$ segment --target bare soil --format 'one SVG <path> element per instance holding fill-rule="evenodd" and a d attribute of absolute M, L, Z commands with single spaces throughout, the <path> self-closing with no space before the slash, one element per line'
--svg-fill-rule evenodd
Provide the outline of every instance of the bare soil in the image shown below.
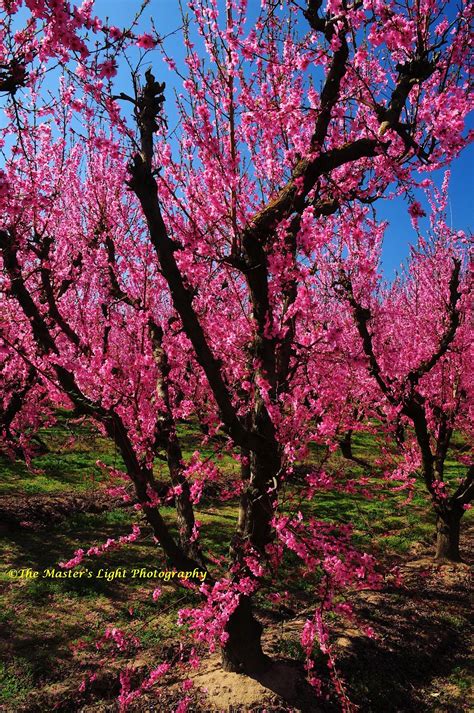
<path fill-rule="evenodd" d="M 65 493 L 53 494 L 25 494 L 3 495 L 0 499 L 0 532 L 4 533 L 10 530 L 21 529 L 30 529 L 39 530 L 47 527 L 52 523 L 56 523 L 78 513 L 99 513 L 125 506 L 121 499 L 111 498 L 104 490 L 94 489 L 81 494 L 69 494 Z"/>

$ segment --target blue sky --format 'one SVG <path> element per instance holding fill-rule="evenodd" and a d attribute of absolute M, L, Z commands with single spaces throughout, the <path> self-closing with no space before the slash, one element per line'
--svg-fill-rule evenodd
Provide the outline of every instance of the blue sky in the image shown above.
<path fill-rule="evenodd" d="M 378 217 L 390 222 L 385 234 L 382 257 L 382 266 L 385 278 L 392 281 L 401 263 L 409 256 L 409 245 L 416 242 L 417 237 L 407 212 L 408 204 L 402 198 L 391 201 L 377 201 L 376 208 Z M 453 229 L 474 232 L 473 212 L 471 206 L 474 194 L 474 147 L 472 143 L 451 166 L 451 176 L 448 211 L 448 221 Z M 159 34 L 164 37 L 176 31 L 182 25 L 179 0 L 151 0 L 134 31 L 138 33 L 150 30 L 152 19 Z M 108 24 L 123 28 L 130 27 L 132 20 L 141 4 L 141 0 L 95 0 L 95 12 L 103 20 L 108 19 Z M 158 80 L 167 82 L 167 110 L 170 130 L 176 126 L 177 116 L 173 109 L 173 91 L 181 89 L 181 81 L 171 72 L 163 61 L 159 51 L 151 51 L 146 54 L 143 69 L 152 66 Z M 168 53 L 176 62 L 178 67 L 183 66 L 184 48 L 180 32 L 166 38 L 165 46 Z M 129 67 L 121 62 L 117 76 L 114 80 L 114 92 L 130 92 L 131 83 Z M 249 0 L 249 21 L 253 21 L 260 9 L 260 0 Z M 138 60 L 141 52 L 136 47 L 128 52 L 133 66 Z M 443 179 L 443 172 L 430 174 L 440 186 Z M 428 225 L 428 218 L 420 220 L 421 233 Z M 426 208 L 426 202 L 422 194 L 416 196 Z M 453 0 L 448 11 L 451 16 L 456 3 Z M 54 83 L 58 78 L 51 74 L 48 81 Z M 471 118 L 469 128 L 474 129 L 474 118 Z M 183 7 L 187 8 L 187 0 L 182 0 Z M 127 104 L 122 107 L 127 111 Z"/>

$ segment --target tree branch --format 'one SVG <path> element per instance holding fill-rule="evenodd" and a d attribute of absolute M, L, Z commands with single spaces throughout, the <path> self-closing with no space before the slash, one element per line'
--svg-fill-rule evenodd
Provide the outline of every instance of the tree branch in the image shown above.
<path fill-rule="evenodd" d="M 59 384 L 81 414 L 94 417 L 105 426 L 108 436 L 116 442 L 126 466 L 127 471 L 135 487 L 139 501 L 142 505 L 145 514 L 166 554 L 177 568 L 197 567 L 202 570 L 202 565 L 188 556 L 173 538 L 157 507 L 150 502 L 147 485 L 153 481 L 153 474 L 151 470 L 141 465 L 130 442 L 127 431 L 119 415 L 112 410 L 107 410 L 84 395 L 71 372 L 53 361 L 52 366 L 57 376 Z M 17 257 L 14 236 L 4 231 L 0 231 L 1 248 L 4 264 L 11 281 L 11 292 L 30 321 L 37 348 L 43 355 L 52 354 L 59 357 L 59 351 L 44 319 L 25 285 Z"/>
<path fill-rule="evenodd" d="M 460 314 L 457 308 L 458 301 L 461 295 L 458 290 L 459 289 L 461 261 L 453 258 L 454 266 L 449 285 L 448 320 L 447 328 L 442 336 L 437 349 L 430 358 L 423 361 L 417 368 L 410 371 L 407 377 L 407 380 L 412 388 L 418 383 L 421 377 L 430 371 L 447 351 L 455 336 L 460 320 Z"/>
<path fill-rule="evenodd" d="M 261 438 L 256 434 L 249 433 L 243 426 L 238 417 L 222 375 L 221 365 L 212 352 L 203 328 L 194 309 L 192 290 L 186 285 L 176 262 L 173 243 L 169 236 L 162 216 L 157 189 L 157 185 L 152 172 L 153 136 L 155 121 L 147 112 L 153 113 L 156 109 L 150 101 L 137 117 L 141 136 L 141 153 L 135 155 L 129 167 L 131 177 L 129 185 L 139 200 L 147 222 L 151 241 L 157 254 L 162 274 L 168 284 L 174 306 L 180 317 L 186 334 L 192 343 L 197 361 L 203 369 L 220 411 L 226 429 L 237 444 L 248 447 L 261 445 Z M 143 91 L 151 92 L 156 83 L 150 71 L 147 75 L 147 84 Z"/>
<path fill-rule="evenodd" d="M 348 301 L 352 308 L 355 322 L 358 332 L 362 340 L 363 350 L 369 362 L 369 372 L 375 379 L 381 390 L 391 404 L 395 404 L 396 400 L 390 388 L 388 379 L 384 379 L 381 372 L 380 366 L 374 352 L 372 336 L 368 328 L 368 324 L 372 318 L 371 310 L 368 308 L 363 308 L 354 296 L 352 284 L 350 279 L 341 269 L 339 284 L 345 292 Z"/>

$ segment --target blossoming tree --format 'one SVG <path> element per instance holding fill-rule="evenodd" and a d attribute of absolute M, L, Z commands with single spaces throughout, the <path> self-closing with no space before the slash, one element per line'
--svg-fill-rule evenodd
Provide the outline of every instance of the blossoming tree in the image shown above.
<path fill-rule="evenodd" d="M 460 456 L 466 467 L 465 475 L 454 483 L 445 482 L 445 464 L 454 431 L 460 429 L 472 442 L 472 422 L 470 418 L 472 399 L 472 339 L 470 322 L 472 289 L 468 258 L 467 239 L 463 232 L 453 233 L 446 224 L 447 195 L 435 190 L 432 200 L 431 235 L 427 238 L 420 237 L 404 273 L 387 289 L 382 288 L 380 277 L 375 280 L 357 274 L 357 263 L 343 263 L 334 281 L 350 308 L 351 316 L 359 337 L 359 344 L 354 353 L 363 353 L 365 377 L 378 392 L 370 399 L 360 400 L 367 419 L 383 417 L 385 430 L 394 437 L 405 456 L 395 474 L 413 486 L 415 475 L 419 473 L 431 497 L 437 521 L 436 558 L 460 561 L 459 542 L 460 522 L 474 495 L 474 472 L 468 456 Z M 375 251 L 374 275 L 376 273 L 377 250 Z"/>
<path fill-rule="evenodd" d="M 182 613 L 197 637 L 222 644 L 224 667 L 252 674 L 269 664 L 261 645 L 262 626 L 252 611 L 252 595 L 265 584 L 287 550 L 295 552 L 308 572 L 319 567 L 324 577 L 319 594 L 327 606 L 337 606 L 334 594 L 342 588 L 375 586 L 379 581 L 371 558 L 352 549 L 345 530 L 336 538 L 333 526 L 279 509 L 279 492 L 311 440 L 335 430 L 315 388 L 314 370 L 328 369 L 328 361 L 318 360 L 317 340 L 338 341 L 324 295 L 317 288 L 340 262 L 329 249 L 334 234 L 348 226 L 357 249 L 360 275 L 372 280 L 363 225 L 371 209 L 387 193 L 411 196 L 423 173 L 449 164 L 465 145 L 464 120 L 469 107 L 465 76 L 470 7 L 453 10 L 432 0 L 409 3 L 335 0 L 327 3 L 309 0 L 305 8 L 263 1 L 260 15 L 249 23 L 245 2 L 193 2 L 193 30 L 184 22 L 185 63 L 180 69 L 158 35 L 105 26 L 91 14 L 92 2 L 71 10 L 68 2 L 25 2 L 32 15 L 21 35 L 12 30 L 20 2 L 4 2 L 3 86 L 8 135 L 17 139 L 2 173 L 2 250 L 8 310 L 20 308 L 19 335 L 12 338 L 12 315 L 4 337 L 9 361 L 15 354 L 58 393 L 65 395 L 79 411 L 97 419 L 119 444 L 142 507 L 172 565 L 206 566 L 194 544 L 193 514 L 173 421 L 184 415 L 198 416 L 208 428 L 225 434 L 239 467 L 240 510 L 225 574 L 212 573 L 201 588 L 204 605 Z M 142 79 L 134 72 L 131 90 L 119 92 L 112 84 L 118 65 L 131 44 L 160 53 L 183 83 L 175 103 L 180 125 L 171 138 L 166 118 L 165 86 L 148 69 Z M 181 497 L 184 539 L 177 543 L 161 518 L 151 465 L 164 444 L 179 506 Z M 58 103 L 51 102 L 41 86 L 41 70 L 57 58 L 66 66 Z M 329 652 L 321 607 L 305 628 L 304 645 L 310 659 L 314 637 Z M 314 476 L 308 480 L 308 495 L 327 485 Z M 334 383 L 334 400 L 341 399 L 340 384 Z M 72 59 L 79 61 L 74 73 L 67 68 Z M 85 147 L 68 139 L 80 135 Z M 93 45 L 89 33 L 104 40 Z"/>
<path fill-rule="evenodd" d="M 306 282 L 317 240 L 326 240 L 342 209 L 354 203 L 374 202 L 393 181 L 404 191 L 414 184 L 414 168 L 441 166 L 462 147 L 461 126 L 450 112 L 450 129 L 446 132 L 446 112 L 453 92 L 464 112 L 468 109 L 460 64 L 453 68 L 454 56 L 459 63 L 466 41 L 466 16 L 456 21 L 454 46 L 445 46 L 446 33 L 454 31 L 445 18 L 437 24 L 430 8 L 419 5 L 398 14 L 394 6 L 331 4 L 321 13 L 321 3 L 314 2 L 304 12 L 310 31 L 298 38 L 301 19 L 296 6 L 283 18 L 266 13 L 246 36 L 242 8 L 228 8 L 225 30 L 219 28 L 217 8 L 196 7 L 196 21 L 209 53 L 210 66 L 201 62 L 190 42 L 187 62 L 190 74 L 184 85 L 191 96 L 190 109 L 181 104 L 183 122 L 180 161 L 173 160 L 160 123 L 162 88 L 149 72 L 146 83 L 135 99 L 135 114 L 140 136 L 140 150 L 132 157 L 130 186 L 140 201 L 162 274 L 169 286 L 173 303 L 214 396 L 224 428 L 249 457 L 249 475 L 243 495 L 238 551 L 250 547 L 263 554 L 273 542 L 278 489 L 295 451 L 296 433 L 301 433 L 299 404 L 303 393 L 291 402 L 293 380 L 305 361 L 299 345 L 305 314 L 310 304 Z M 208 263 L 226 265 L 230 279 L 244 281 L 249 305 L 250 338 L 245 366 L 240 364 L 239 382 L 248 389 L 247 403 L 242 406 L 218 351 L 212 331 L 194 298 L 201 253 Z M 252 622 L 245 597 L 229 619 L 226 663 L 238 667 L 252 649 L 258 653 L 260 630 Z M 317 93 L 301 74 L 310 65 L 320 66 L 324 73 L 322 89 Z M 253 72 L 244 65 L 255 57 Z"/>

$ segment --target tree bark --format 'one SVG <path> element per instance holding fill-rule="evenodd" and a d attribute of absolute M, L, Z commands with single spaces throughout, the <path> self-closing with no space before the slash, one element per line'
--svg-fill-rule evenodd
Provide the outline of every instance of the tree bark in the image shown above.
<path fill-rule="evenodd" d="M 245 557 L 248 546 L 265 556 L 265 547 L 274 539 L 274 531 L 271 524 L 275 509 L 275 495 L 268 489 L 276 488 L 281 462 L 278 446 L 274 444 L 275 448 L 250 453 L 249 463 L 244 468 L 244 491 L 241 497 L 238 526 L 230 548 L 233 561 L 241 564 L 245 570 Z M 228 639 L 222 650 L 222 663 L 224 670 L 243 673 L 250 675 L 258 673 L 268 668 L 272 660 L 264 654 L 261 643 L 261 637 L 263 628 L 252 612 L 252 599 L 248 596 L 241 596 L 239 604 L 229 619 L 226 628 Z"/>
<path fill-rule="evenodd" d="M 225 671 L 244 673 L 250 675 L 265 671 L 272 661 L 264 654 L 261 644 L 261 637 L 263 628 L 259 621 L 254 617 L 250 597 L 242 596 L 236 609 L 229 619 L 226 628 L 229 637 L 222 649 L 222 666 Z"/>
<path fill-rule="evenodd" d="M 156 391 L 158 396 L 162 401 L 165 407 L 164 413 L 158 416 L 155 429 L 155 446 L 160 446 L 165 450 L 170 476 L 173 486 L 178 486 L 180 491 L 175 498 L 175 503 L 180 543 L 184 551 L 191 557 L 204 564 L 204 558 L 198 543 L 193 540 L 195 521 L 193 505 L 191 501 L 189 483 L 183 474 L 183 455 L 173 415 L 169 387 L 169 378 L 170 368 L 166 352 L 163 347 L 163 330 L 156 322 L 149 321 L 150 334 L 153 346 L 153 356 L 158 368 Z"/>
<path fill-rule="evenodd" d="M 203 565 L 205 560 L 198 542 L 193 540 L 193 534 L 195 523 L 194 510 L 191 500 L 189 483 L 183 475 L 182 468 L 182 453 L 179 441 L 174 430 L 168 433 L 166 452 L 169 471 L 173 485 L 177 485 L 181 487 L 181 493 L 175 497 L 175 504 L 180 544 L 184 551 L 191 557 Z"/>
<path fill-rule="evenodd" d="M 455 562 L 462 562 L 459 549 L 460 529 L 460 525 L 462 514 L 452 510 L 446 512 L 437 514 L 436 532 L 437 534 L 435 560 L 445 560 Z"/>
<path fill-rule="evenodd" d="M 343 436 L 339 441 L 339 445 L 343 456 L 347 459 L 352 460 L 353 459 L 352 444 L 352 429 L 350 429 L 345 432 Z"/>

